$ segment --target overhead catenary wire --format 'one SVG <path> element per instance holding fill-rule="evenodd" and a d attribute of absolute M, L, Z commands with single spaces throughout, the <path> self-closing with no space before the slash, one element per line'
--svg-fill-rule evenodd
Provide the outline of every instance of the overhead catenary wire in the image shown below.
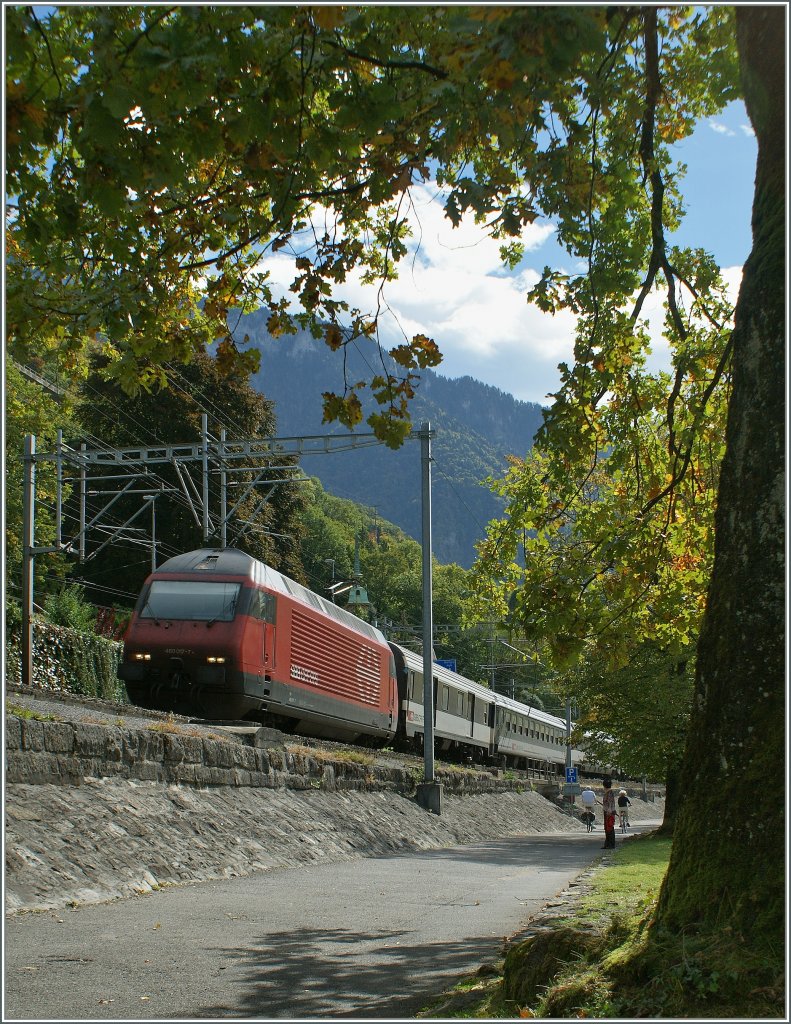
<path fill-rule="evenodd" d="M 127 422 L 125 429 L 132 440 L 140 442 L 140 434 L 158 444 L 163 444 L 155 433 L 127 410 L 115 410 L 112 417 L 97 400 L 95 407 L 99 414 L 117 426 L 119 411 Z M 152 467 L 146 467 L 144 477 L 148 489 L 167 489 L 172 499 L 185 510 L 194 512 L 194 508 L 189 498 L 178 490 L 174 491 L 168 481 Z M 111 453 L 117 449 L 100 438 L 86 430 L 80 434 L 84 443 L 91 443 L 96 451 Z M 104 397 L 98 389 L 86 381 L 79 392 L 72 386 L 65 391 L 72 397 L 82 397 L 86 394 L 100 398 Z M 205 400 L 205 406 L 197 402 L 199 408 L 208 415 L 206 407 L 213 409 L 215 413 L 220 411 L 195 388 L 197 397 Z M 110 526 L 123 527 L 119 520 L 105 515 L 105 523 Z M 86 510 L 90 509 L 94 516 L 100 511 L 97 506 L 91 503 L 86 494 Z M 174 386 L 190 397 L 196 397 L 175 382 Z M 257 532 L 272 534 L 264 527 L 259 525 Z M 95 484 L 101 484 L 102 474 L 93 478 Z M 253 468 L 239 467 L 246 472 L 253 472 Z M 134 466 L 131 472 L 140 471 L 138 466 Z M 181 470 L 189 476 L 187 466 Z"/>

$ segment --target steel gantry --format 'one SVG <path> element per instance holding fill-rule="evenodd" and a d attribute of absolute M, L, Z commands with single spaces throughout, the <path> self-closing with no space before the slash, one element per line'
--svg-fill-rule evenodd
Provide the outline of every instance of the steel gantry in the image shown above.
<path fill-rule="evenodd" d="M 25 436 L 23 487 L 22 683 L 32 685 L 32 621 L 34 602 L 34 562 L 37 555 L 56 552 L 76 554 L 81 563 L 96 557 L 106 546 L 121 538 L 142 544 L 141 537 L 129 537 L 133 523 L 149 508 L 152 516 L 152 568 L 156 568 L 155 505 L 157 498 L 172 492 L 183 495 L 202 534 L 204 546 L 215 536 L 222 548 L 228 546 L 228 528 L 231 521 L 239 524 L 231 543 L 237 542 L 255 526 L 255 520 L 270 498 L 275 487 L 287 483 L 303 483 L 309 480 L 295 463 L 272 464 L 272 459 L 324 454 L 382 444 L 373 432 L 229 440 L 224 429 L 217 438 L 208 432 L 208 415 L 202 414 L 200 441 L 120 448 L 89 449 L 84 443 L 75 449 L 63 444 L 62 431 L 58 430 L 55 452 L 37 453 L 35 435 Z M 409 437 L 421 441 L 421 463 L 423 607 L 424 678 L 432 679 L 432 602 L 431 479 L 430 425 L 427 421 Z M 56 529 L 54 546 L 35 545 L 36 464 L 45 461 L 56 463 Z M 441 788 L 435 781 L 433 687 L 424 686 L 424 734 L 425 779 L 419 799 L 430 810 L 440 814 Z M 76 483 L 79 503 L 78 531 L 66 540 L 63 535 L 63 488 Z M 141 506 L 122 525 L 110 527 L 103 519 L 120 498 L 141 494 Z M 255 474 L 230 506 L 228 496 L 229 479 L 239 473 Z M 180 487 L 168 487 L 150 471 L 156 465 L 172 465 Z M 267 487 L 247 520 L 236 515 L 247 495 Z M 214 519 L 210 511 L 210 474 L 219 475 L 219 508 Z M 99 528 L 110 533 L 92 552 L 87 549 L 88 533 Z M 88 521 L 87 496 L 107 498 L 98 512 Z M 192 463 L 200 464 L 201 487 L 196 484 L 186 467 Z M 89 491 L 91 485 L 108 489 Z M 270 477 L 279 472 L 292 475 Z"/>

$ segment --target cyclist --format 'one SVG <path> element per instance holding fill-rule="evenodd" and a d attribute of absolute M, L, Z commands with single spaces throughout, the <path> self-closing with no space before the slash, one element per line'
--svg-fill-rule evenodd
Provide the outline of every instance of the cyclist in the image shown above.
<path fill-rule="evenodd" d="M 595 818 L 594 808 L 598 800 L 593 790 L 588 785 L 581 791 L 581 801 L 585 812 L 581 816 L 581 820 L 585 822 L 587 827 L 588 832 L 593 831 Z"/>
<path fill-rule="evenodd" d="M 628 807 L 632 804 L 625 790 L 621 789 L 618 796 L 617 801 L 619 812 L 621 830 L 625 831 L 627 827 L 630 827 L 630 823 L 628 819 Z"/>

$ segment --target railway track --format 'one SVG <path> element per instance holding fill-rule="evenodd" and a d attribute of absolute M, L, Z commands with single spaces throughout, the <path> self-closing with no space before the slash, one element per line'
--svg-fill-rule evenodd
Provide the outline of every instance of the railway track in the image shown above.
<path fill-rule="evenodd" d="M 372 756 L 378 764 L 394 767 L 422 767 L 422 758 L 415 754 L 288 733 L 244 721 L 219 721 L 153 710 L 122 701 L 115 701 L 59 690 L 14 686 L 6 690 L 6 708 L 44 716 L 51 716 L 65 721 L 144 729 L 159 726 L 169 726 L 176 732 L 200 732 L 212 737 L 220 735 L 230 740 L 253 745 L 255 735 L 265 727 L 273 742 L 280 742 L 287 748 L 311 748 L 332 753 L 349 752 L 361 756 Z"/>

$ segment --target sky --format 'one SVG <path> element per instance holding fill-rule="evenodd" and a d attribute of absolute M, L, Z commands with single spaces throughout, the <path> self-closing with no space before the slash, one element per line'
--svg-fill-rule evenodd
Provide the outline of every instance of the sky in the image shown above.
<path fill-rule="evenodd" d="M 526 291 L 537 282 L 545 265 L 571 269 L 571 258 L 556 244 L 552 224 L 537 222 L 524 232 L 526 255 L 514 273 L 502 267 L 498 243 L 487 239 L 469 217 L 453 230 L 435 199 L 436 189 L 429 184 L 413 190 L 420 226 L 415 232 L 410 255 L 402 261 L 398 280 L 387 285 L 384 293 L 391 311 L 381 326 L 386 344 L 396 344 L 418 332 L 435 339 L 444 357 L 436 372 L 451 379 L 468 375 L 523 400 L 547 405 L 560 382 L 558 363 L 573 362 L 574 321 L 571 313 L 545 314 L 526 302 Z M 691 137 L 675 147 L 688 170 L 683 188 L 688 211 L 683 226 L 670 242 L 704 248 L 718 259 L 735 301 L 743 266 L 751 247 L 750 221 L 757 144 L 742 102 L 730 104 L 719 116 L 702 121 Z M 372 291 L 352 281 L 342 293 L 355 307 L 368 311 L 376 304 Z M 669 354 L 657 330 L 648 369 L 670 369 Z M 282 256 L 266 260 L 273 277 L 287 286 L 293 279 L 293 268 Z M 654 303 L 658 323 L 661 313 L 659 300 Z"/>

